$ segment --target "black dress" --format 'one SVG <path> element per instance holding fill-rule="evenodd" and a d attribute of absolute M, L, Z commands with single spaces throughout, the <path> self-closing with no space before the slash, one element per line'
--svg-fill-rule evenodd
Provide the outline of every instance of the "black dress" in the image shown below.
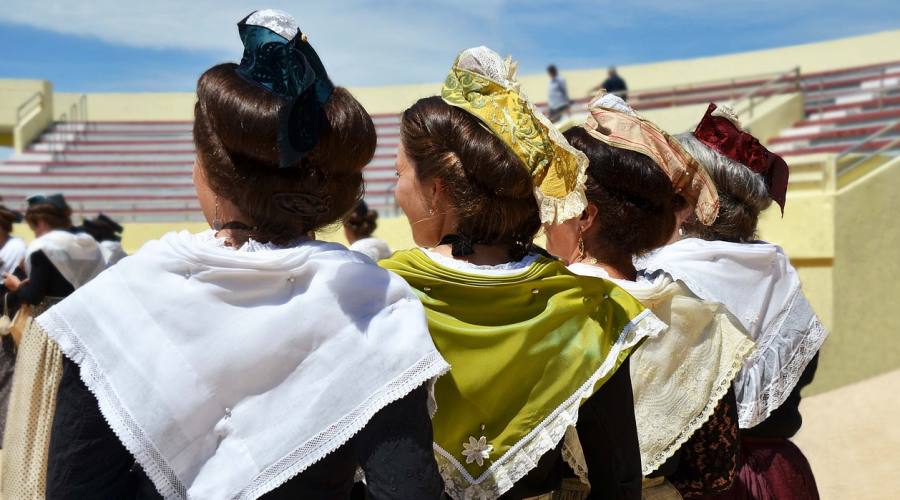
<path fill-rule="evenodd" d="M 591 490 L 587 498 L 608 500 L 629 500 L 641 498 L 641 459 L 634 411 L 633 396 L 630 375 L 630 360 L 626 360 L 605 384 L 581 406 L 576 428 L 585 458 Z M 514 499 L 541 495 L 560 488 L 564 477 L 573 477 L 574 473 L 562 458 L 560 445 L 540 459 L 537 467 L 517 483 L 501 498 Z"/>
<path fill-rule="evenodd" d="M 30 255 L 29 260 L 31 268 L 28 281 L 23 283 L 16 292 L 9 292 L 10 305 L 14 304 L 19 305 L 24 304 L 39 305 L 47 297 L 61 298 L 66 297 L 75 291 L 73 285 L 67 281 L 46 255 L 41 251 L 36 251 Z"/>
<path fill-rule="evenodd" d="M 432 451 L 432 429 L 427 407 L 427 387 L 423 386 L 378 412 L 359 433 L 344 445 L 287 482 L 263 497 L 267 499 L 349 499 L 353 490 L 355 472 L 359 466 L 365 473 L 367 486 L 366 497 L 374 499 L 434 499 L 442 497 L 443 485 Z M 161 499 L 151 482 L 105 422 L 95 399 L 80 378 L 78 366 L 66 358 L 58 395 L 48 459 L 46 499 Z"/>

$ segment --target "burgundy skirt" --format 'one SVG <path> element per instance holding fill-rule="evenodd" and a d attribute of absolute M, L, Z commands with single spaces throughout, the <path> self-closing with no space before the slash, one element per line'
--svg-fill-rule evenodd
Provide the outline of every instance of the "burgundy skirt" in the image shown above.
<path fill-rule="evenodd" d="M 738 474 L 731 490 L 714 498 L 729 500 L 818 500 L 819 496 L 814 477 L 808 461 L 797 446 L 787 438 L 755 438 L 746 436 L 741 438 L 741 461 Z"/>

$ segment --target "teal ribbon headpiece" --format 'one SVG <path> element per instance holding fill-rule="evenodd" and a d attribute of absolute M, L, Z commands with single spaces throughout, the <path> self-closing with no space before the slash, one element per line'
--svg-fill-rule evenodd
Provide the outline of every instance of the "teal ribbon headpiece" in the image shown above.
<path fill-rule="evenodd" d="M 265 10 L 252 13 L 238 23 L 239 34 L 244 46 L 243 57 L 236 71 L 243 78 L 262 87 L 286 101 L 279 114 L 280 122 L 277 141 L 279 152 L 279 167 L 284 168 L 293 167 L 317 146 L 322 130 L 328 125 L 323 106 L 335 90 L 319 57 L 290 15 L 274 10 Z"/>

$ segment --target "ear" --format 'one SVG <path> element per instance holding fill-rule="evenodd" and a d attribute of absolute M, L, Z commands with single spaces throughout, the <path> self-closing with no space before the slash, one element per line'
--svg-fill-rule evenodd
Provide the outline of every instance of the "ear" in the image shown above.
<path fill-rule="evenodd" d="M 442 179 L 438 178 L 434 178 L 427 187 L 426 192 L 430 195 L 430 200 L 433 206 L 445 206 L 444 199 L 447 193 L 446 187 Z"/>
<path fill-rule="evenodd" d="M 597 206 L 591 203 L 588 203 L 585 209 L 582 213 L 579 219 L 579 226 L 583 233 L 590 232 L 597 221 L 597 219 L 599 212 Z"/>

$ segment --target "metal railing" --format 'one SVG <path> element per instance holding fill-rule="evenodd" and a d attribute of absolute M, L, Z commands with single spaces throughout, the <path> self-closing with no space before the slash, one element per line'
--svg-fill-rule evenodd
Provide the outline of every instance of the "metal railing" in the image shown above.
<path fill-rule="evenodd" d="M 86 121 L 87 117 L 87 99 L 86 94 L 81 94 L 76 102 L 73 102 L 66 111 L 60 114 L 57 121 L 67 123 L 73 121 Z"/>
<path fill-rule="evenodd" d="M 17 107 L 16 114 L 16 126 L 20 125 L 23 119 L 35 109 L 43 106 L 44 102 L 44 94 L 40 91 L 36 91 Z"/>
<path fill-rule="evenodd" d="M 867 145 L 896 129 L 900 129 L 900 119 L 895 119 L 867 137 L 862 141 L 843 151 L 836 158 L 838 176 L 844 175 L 852 171 L 868 161 L 875 156 L 891 149 L 900 143 L 900 136 L 894 138 L 889 140 L 884 144 L 873 150 L 863 152 Z M 846 161 L 850 155 L 858 152 L 862 155 L 855 158 L 849 163 L 845 165 L 841 165 L 842 161 Z"/>
<path fill-rule="evenodd" d="M 885 85 L 885 83 L 888 67 L 882 67 L 872 76 L 878 78 L 878 88 L 862 89 L 859 85 L 847 90 L 847 94 L 854 94 L 865 91 L 873 92 L 877 97 L 877 109 L 880 110 L 884 107 L 884 99 L 886 95 L 900 88 L 898 84 Z M 821 116 L 823 112 L 824 103 L 842 94 L 829 95 L 829 99 L 817 99 L 817 113 Z M 818 86 L 817 90 L 820 95 L 825 93 L 824 85 L 830 80 L 825 76 L 815 79 Z M 815 83 L 810 87 L 816 87 Z"/>
<path fill-rule="evenodd" d="M 749 118 L 753 118 L 754 108 L 769 98 L 776 94 L 785 92 L 784 86 L 776 88 L 776 86 L 781 85 L 786 79 L 788 88 L 793 87 L 794 90 L 802 92 L 800 68 L 801 67 L 797 66 L 780 74 L 745 93 L 737 98 L 732 100 L 732 108 L 739 117 L 746 112 Z M 743 101 L 747 101 L 747 104 L 743 108 L 738 105 Z M 763 98 L 757 103 L 756 98 Z"/>

